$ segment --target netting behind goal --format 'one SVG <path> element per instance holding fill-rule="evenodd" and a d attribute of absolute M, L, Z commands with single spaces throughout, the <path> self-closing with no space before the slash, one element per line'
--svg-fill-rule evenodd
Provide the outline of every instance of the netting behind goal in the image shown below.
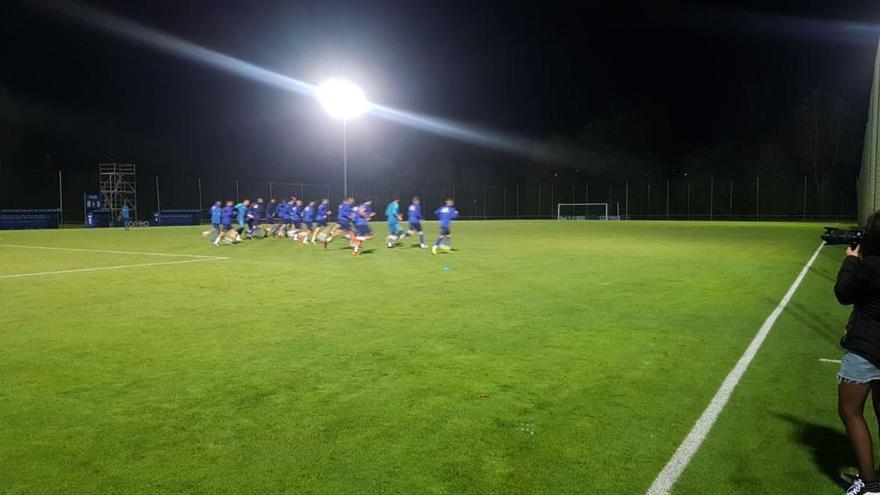
<path fill-rule="evenodd" d="M 557 206 L 557 220 L 608 220 L 608 203 L 559 203 Z"/>

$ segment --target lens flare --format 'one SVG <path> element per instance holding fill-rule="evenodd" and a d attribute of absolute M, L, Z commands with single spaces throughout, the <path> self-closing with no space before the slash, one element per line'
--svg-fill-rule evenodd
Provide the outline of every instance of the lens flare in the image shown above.
<path fill-rule="evenodd" d="M 560 149 L 549 147 L 540 142 L 499 132 L 492 131 L 439 118 L 392 108 L 369 102 L 361 90 L 348 81 L 337 79 L 326 82 L 331 86 L 323 88 L 264 68 L 248 62 L 201 46 L 181 38 L 147 27 L 125 18 L 75 2 L 56 2 L 49 0 L 34 0 L 34 4 L 47 11 L 119 37 L 140 42 L 148 47 L 181 57 L 268 85 L 317 98 L 332 117 L 343 119 L 352 118 L 363 113 L 368 113 L 376 117 L 438 135 L 510 153 L 525 155 L 539 160 L 560 161 L 565 159 Z"/>

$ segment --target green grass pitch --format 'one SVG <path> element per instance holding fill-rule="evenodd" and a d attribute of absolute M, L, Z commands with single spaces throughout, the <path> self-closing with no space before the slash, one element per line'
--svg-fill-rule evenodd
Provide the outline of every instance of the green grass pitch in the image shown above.
<path fill-rule="evenodd" d="M 819 243 L 820 224 L 492 221 L 455 223 L 454 253 L 435 256 L 409 245 L 388 251 L 379 238 L 367 243 L 367 254 L 354 259 L 339 240 L 327 250 L 284 241 L 258 240 L 231 247 L 212 247 L 200 234 L 202 228 L 171 228 L 0 232 L 0 493 L 591 493 L 644 492 L 684 438 L 721 383 Z M 852 462 L 835 410 L 836 365 L 819 359 L 840 359 L 837 342 L 849 311 L 835 302 L 831 289 L 843 249 L 826 247 L 779 320 L 715 426 L 676 487 L 675 493 L 819 493 L 834 493 L 836 472 Z M 9 245 L 89 249 L 115 252 L 34 249 Z M 437 224 L 427 224 L 430 242 Z M 24 277 L 8 275 L 64 272 Z"/>

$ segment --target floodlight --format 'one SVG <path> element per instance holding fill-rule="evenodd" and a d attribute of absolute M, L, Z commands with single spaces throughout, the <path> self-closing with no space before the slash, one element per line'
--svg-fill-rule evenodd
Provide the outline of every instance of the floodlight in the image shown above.
<path fill-rule="evenodd" d="M 368 108 L 369 104 L 362 90 L 350 81 L 343 79 L 329 79 L 321 84 L 316 91 L 317 97 L 330 116 L 344 121 L 353 119 L 365 112 Z"/>

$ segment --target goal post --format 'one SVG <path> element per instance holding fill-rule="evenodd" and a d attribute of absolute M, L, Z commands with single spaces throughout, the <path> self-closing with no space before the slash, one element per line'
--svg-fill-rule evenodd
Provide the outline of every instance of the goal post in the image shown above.
<path fill-rule="evenodd" d="M 557 203 L 557 220 L 609 220 L 609 212 L 608 203 Z"/>

